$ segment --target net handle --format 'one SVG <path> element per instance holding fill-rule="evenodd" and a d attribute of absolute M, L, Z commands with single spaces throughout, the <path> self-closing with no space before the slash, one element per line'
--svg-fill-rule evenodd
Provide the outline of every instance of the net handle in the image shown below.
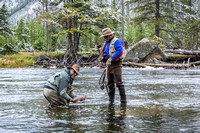
<path fill-rule="evenodd" d="M 104 85 L 105 83 L 106 85 L 107 73 L 107 68 L 108 70 L 107 66 L 102 73 L 100 78 L 99 79 L 98 86 L 100 87 Z M 105 72 L 106 72 L 104 81 L 102 85 L 100 85 L 100 80 L 102 77 L 104 73 Z"/>
<path fill-rule="evenodd" d="M 103 84 L 106 84 L 107 77 L 107 73 L 108 67 L 106 67 L 106 72 L 105 79 Z"/>

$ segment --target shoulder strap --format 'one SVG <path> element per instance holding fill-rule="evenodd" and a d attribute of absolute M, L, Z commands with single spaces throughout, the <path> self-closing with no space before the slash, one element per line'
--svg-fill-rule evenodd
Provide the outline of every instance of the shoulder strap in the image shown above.
<path fill-rule="evenodd" d="M 114 44 L 118 38 L 114 37 L 112 40 L 110 45 L 114 45 Z"/>

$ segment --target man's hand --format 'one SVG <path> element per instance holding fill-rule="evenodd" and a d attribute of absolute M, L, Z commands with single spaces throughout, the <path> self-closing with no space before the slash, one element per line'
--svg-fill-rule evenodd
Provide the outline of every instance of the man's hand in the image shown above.
<path fill-rule="evenodd" d="M 72 99 L 72 102 L 75 103 L 79 100 L 79 97 L 76 97 Z"/>
<path fill-rule="evenodd" d="M 85 95 L 84 97 L 83 95 L 80 99 L 80 101 L 82 101 L 86 99 Z"/>
<path fill-rule="evenodd" d="M 102 45 L 95 45 L 96 50 L 99 52 L 100 55 L 101 46 Z"/>
<path fill-rule="evenodd" d="M 101 45 L 95 45 L 96 50 L 97 49 L 100 49 L 101 47 Z"/>
<path fill-rule="evenodd" d="M 76 97 L 72 99 L 72 102 L 75 103 L 79 100 L 82 101 L 86 99 L 86 97 L 84 96 L 80 97 Z"/>
<path fill-rule="evenodd" d="M 110 57 L 106 62 L 106 67 L 110 66 L 111 64 L 112 59 Z"/>

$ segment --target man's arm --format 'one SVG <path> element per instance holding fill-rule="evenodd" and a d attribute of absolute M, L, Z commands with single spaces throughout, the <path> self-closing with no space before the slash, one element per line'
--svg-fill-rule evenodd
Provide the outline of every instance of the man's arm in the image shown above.
<path fill-rule="evenodd" d="M 71 101 L 72 99 L 67 93 L 66 91 L 69 86 L 69 78 L 65 76 L 63 76 L 65 75 L 61 73 L 61 79 L 60 77 L 59 87 L 58 91 L 59 95 L 68 101 Z"/>
<path fill-rule="evenodd" d="M 67 91 L 68 95 L 72 98 L 76 97 L 74 93 L 73 92 L 74 88 L 72 86 L 71 89 Z"/>
<path fill-rule="evenodd" d="M 117 59 L 121 56 L 122 56 L 123 52 L 123 42 L 121 40 L 117 39 L 114 45 L 115 47 L 116 53 L 111 57 L 112 61 L 116 60 Z"/>

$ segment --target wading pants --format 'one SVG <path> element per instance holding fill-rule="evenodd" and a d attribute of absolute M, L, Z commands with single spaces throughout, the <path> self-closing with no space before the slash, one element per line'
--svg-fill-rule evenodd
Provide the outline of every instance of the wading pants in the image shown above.
<path fill-rule="evenodd" d="M 115 83 L 116 85 L 116 86 L 119 90 L 121 105 L 122 106 L 126 106 L 126 101 L 127 103 L 126 98 L 125 90 L 122 80 L 122 62 L 120 61 L 118 62 L 112 62 L 112 63 L 108 68 L 107 74 L 108 84 L 108 88 L 109 88 L 108 92 L 109 96 L 109 101 L 110 103 L 114 103 L 115 93 Z"/>
<path fill-rule="evenodd" d="M 61 97 L 56 90 L 51 89 L 47 88 L 44 88 L 43 93 L 44 97 L 47 99 L 51 106 L 62 106 L 66 105 L 66 103 L 64 99 L 64 98 Z"/>

